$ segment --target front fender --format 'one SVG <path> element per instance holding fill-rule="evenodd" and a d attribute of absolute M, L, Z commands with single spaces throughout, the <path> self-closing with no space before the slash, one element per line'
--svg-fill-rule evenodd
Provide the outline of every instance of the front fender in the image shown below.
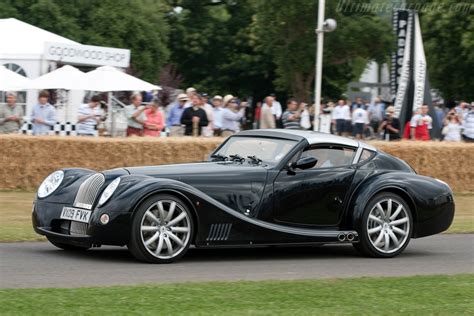
<path fill-rule="evenodd" d="M 157 178 L 144 175 L 126 175 L 121 177 L 120 183 L 110 200 L 98 209 L 103 212 L 105 211 L 112 212 L 128 213 L 132 217 L 140 203 L 151 195 L 162 192 L 166 192 L 175 194 L 181 197 L 194 214 L 195 210 L 193 206 L 195 202 L 191 194 L 186 194 L 186 192 L 190 192 L 196 190 L 189 185 L 179 181 L 165 178 Z"/>

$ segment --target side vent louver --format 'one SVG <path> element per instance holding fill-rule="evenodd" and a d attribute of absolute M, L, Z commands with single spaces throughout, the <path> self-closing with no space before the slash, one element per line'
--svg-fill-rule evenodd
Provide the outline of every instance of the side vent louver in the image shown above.
<path fill-rule="evenodd" d="M 228 239 L 232 226 L 232 224 L 211 224 L 210 230 L 208 235 L 206 239 L 208 241 L 224 241 Z"/>

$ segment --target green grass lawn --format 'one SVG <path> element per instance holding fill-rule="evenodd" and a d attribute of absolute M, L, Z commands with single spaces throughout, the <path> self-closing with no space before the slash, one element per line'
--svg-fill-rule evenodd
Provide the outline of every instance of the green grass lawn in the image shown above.
<path fill-rule="evenodd" d="M 0 241 L 25 241 L 46 240 L 41 236 L 36 234 L 31 227 L 31 214 L 32 202 L 36 193 L 19 191 L 0 191 Z M 456 212 L 454 221 L 447 233 L 470 233 L 474 232 L 474 194 L 455 194 Z"/>
<path fill-rule="evenodd" d="M 390 278 L 370 278 L 288 281 L 240 282 L 185 283 L 179 284 L 65 289 L 26 289 L 0 290 L 1 315 L 178 315 L 402 315 L 474 315 L 474 275 L 464 275 L 448 276 L 443 275 Z"/>

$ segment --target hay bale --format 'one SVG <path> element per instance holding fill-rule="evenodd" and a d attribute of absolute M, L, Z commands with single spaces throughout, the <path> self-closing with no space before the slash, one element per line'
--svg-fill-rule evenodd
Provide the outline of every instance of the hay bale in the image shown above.
<path fill-rule="evenodd" d="M 138 166 L 201 161 L 222 142 L 223 138 L 125 138 L 121 139 L 70 137 L 34 137 L 19 135 L 0 135 L 0 189 L 35 189 L 48 174 L 57 169 L 69 167 L 81 167 L 96 170 L 102 170 L 127 166 Z M 402 159 L 409 163 L 419 174 L 435 177 L 444 180 L 457 192 L 474 192 L 474 169 L 470 168 L 474 154 L 474 144 L 434 142 L 371 142 L 377 148 Z"/>

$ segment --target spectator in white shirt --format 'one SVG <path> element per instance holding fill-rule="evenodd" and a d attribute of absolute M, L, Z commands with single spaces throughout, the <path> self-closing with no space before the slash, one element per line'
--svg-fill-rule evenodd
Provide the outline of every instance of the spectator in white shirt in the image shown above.
<path fill-rule="evenodd" d="M 444 136 L 444 141 L 453 141 L 457 142 L 461 141 L 461 132 L 463 127 L 461 123 L 461 120 L 457 114 L 455 110 L 451 110 L 447 115 L 444 121 L 444 127 L 442 131 Z"/>
<path fill-rule="evenodd" d="M 221 136 L 222 132 L 222 115 L 223 111 L 222 104 L 223 99 L 221 95 L 216 95 L 212 100 L 213 109 L 214 123 L 214 136 Z"/>
<path fill-rule="evenodd" d="M 283 112 L 282 111 L 282 107 L 280 102 L 276 99 L 276 95 L 273 93 L 269 95 L 273 98 L 273 100 L 272 113 L 275 117 L 278 122 L 281 118 Z"/>
<path fill-rule="evenodd" d="M 94 136 L 97 124 L 99 123 L 102 117 L 100 107 L 99 107 L 101 99 L 98 95 L 93 95 L 88 104 L 83 104 L 79 107 L 78 112 L 78 120 L 76 126 L 77 135 L 82 136 Z"/>
<path fill-rule="evenodd" d="M 474 142 L 474 106 L 472 103 L 469 111 L 465 116 L 463 122 L 463 132 L 462 137 L 464 141 L 469 142 Z"/>
<path fill-rule="evenodd" d="M 346 105 L 344 100 L 339 100 L 337 105 L 333 108 L 332 113 L 332 121 L 333 125 L 335 128 L 336 134 L 342 136 L 347 136 L 348 131 L 346 121 L 351 121 L 350 108 L 348 105 Z"/>
<path fill-rule="evenodd" d="M 358 104 L 356 109 L 353 111 L 352 116 L 352 123 L 354 127 L 354 135 L 355 135 L 357 139 L 364 139 L 364 132 L 367 127 L 369 123 L 368 112 L 363 107 L 363 105 L 359 104 Z"/>

